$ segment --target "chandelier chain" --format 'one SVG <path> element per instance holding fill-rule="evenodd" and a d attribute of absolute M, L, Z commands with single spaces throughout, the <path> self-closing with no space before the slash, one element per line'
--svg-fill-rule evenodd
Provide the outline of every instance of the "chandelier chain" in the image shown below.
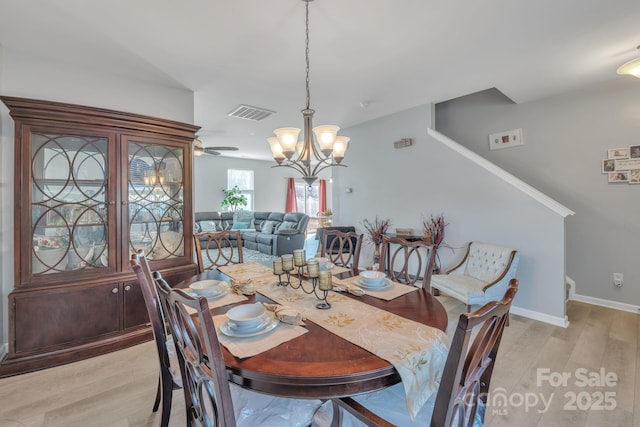
<path fill-rule="evenodd" d="M 305 48 L 306 71 L 306 78 L 305 82 L 306 86 L 306 109 L 310 109 L 310 99 L 309 76 L 310 67 L 309 52 L 309 1 L 305 1 L 306 5 L 306 19 L 305 24 L 306 28 L 305 37 L 306 35 L 305 41 L 306 50 Z"/>

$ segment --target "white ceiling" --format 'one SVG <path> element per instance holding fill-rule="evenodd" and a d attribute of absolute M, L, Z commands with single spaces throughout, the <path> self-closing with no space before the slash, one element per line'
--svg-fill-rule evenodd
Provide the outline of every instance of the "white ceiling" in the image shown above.
<path fill-rule="evenodd" d="M 614 70 L 622 63 L 640 55 L 640 0 L 314 0 L 310 4 L 311 107 L 317 111 L 313 124 L 337 124 L 343 128 L 421 104 L 442 101 L 494 87 L 519 104 L 617 77 Z M 301 109 L 305 106 L 304 75 L 304 2 L 300 0 L 0 0 L 0 45 L 88 68 L 97 67 L 111 72 L 195 92 L 195 124 L 201 126 L 204 145 L 235 145 L 241 149 L 233 155 L 255 158 L 270 158 L 266 141 L 274 128 L 287 126 L 302 127 Z M 239 103 L 274 110 L 278 113 L 258 123 L 226 116 Z"/>

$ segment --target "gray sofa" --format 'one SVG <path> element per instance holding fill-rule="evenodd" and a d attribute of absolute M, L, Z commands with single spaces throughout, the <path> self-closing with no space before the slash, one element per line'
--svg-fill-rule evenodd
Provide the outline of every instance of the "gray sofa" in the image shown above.
<path fill-rule="evenodd" d="M 195 233 L 218 231 L 228 229 L 239 229 L 243 239 L 243 247 L 259 251 L 266 254 L 277 256 L 285 254 L 291 254 L 294 249 L 304 249 L 306 230 L 310 216 L 302 213 L 293 213 L 246 211 L 238 211 L 234 212 L 195 212 Z"/>

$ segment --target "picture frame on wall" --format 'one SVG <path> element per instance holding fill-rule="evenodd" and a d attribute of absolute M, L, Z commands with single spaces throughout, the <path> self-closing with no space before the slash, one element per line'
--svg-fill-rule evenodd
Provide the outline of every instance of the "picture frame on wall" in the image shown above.
<path fill-rule="evenodd" d="M 601 170 L 602 168 L 602 173 L 607 173 L 616 171 L 615 170 L 615 159 L 603 159 L 602 161 Z"/>
<path fill-rule="evenodd" d="M 608 182 L 629 182 L 629 171 L 617 171 L 613 172 L 609 172 L 608 175 Z"/>
<path fill-rule="evenodd" d="M 607 150 L 608 154 L 608 159 L 624 159 L 628 158 L 629 154 L 629 148 L 625 147 L 623 148 L 619 148 L 609 149 Z"/>
<path fill-rule="evenodd" d="M 629 146 L 629 158 L 640 158 L 640 145 L 636 145 L 634 146 Z"/>
<path fill-rule="evenodd" d="M 629 173 L 629 184 L 640 184 L 640 169 L 636 170 L 631 170 Z"/>
<path fill-rule="evenodd" d="M 490 150 L 494 150 L 498 149 L 507 148 L 524 145 L 523 135 L 522 132 L 522 128 L 518 128 L 489 135 Z"/>

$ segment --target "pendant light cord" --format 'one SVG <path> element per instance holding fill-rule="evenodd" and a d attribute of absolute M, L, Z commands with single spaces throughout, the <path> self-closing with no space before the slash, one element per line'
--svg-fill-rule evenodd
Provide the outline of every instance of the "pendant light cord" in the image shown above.
<path fill-rule="evenodd" d="M 309 57 L 309 0 L 305 0 L 306 6 L 306 34 L 305 32 L 306 37 L 305 42 L 306 48 L 305 52 L 306 68 L 306 82 L 305 80 L 306 88 L 306 109 L 310 109 L 310 100 L 309 77 L 310 64 Z"/>

